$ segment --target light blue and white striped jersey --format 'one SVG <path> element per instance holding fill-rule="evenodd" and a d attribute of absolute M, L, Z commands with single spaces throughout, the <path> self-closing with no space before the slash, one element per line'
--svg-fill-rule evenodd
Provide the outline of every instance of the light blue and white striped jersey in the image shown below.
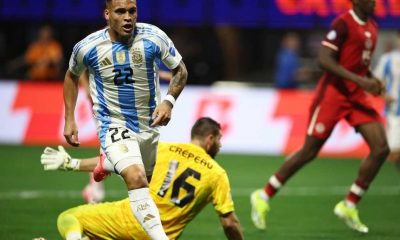
<path fill-rule="evenodd" d="M 384 81 L 386 85 L 386 95 L 394 97 L 397 101 L 385 106 L 386 115 L 400 116 L 400 50 L 395 50 L 388 53 L 382 55 L 377 65 L 374 70 L 374 75 Z"/>
<path fill-rule="evenodd" d="M 152 113 L 160 101 L 160 94 L 157 63 L 161 61 L 170 69 L 176 69 L 182 58 L 170 39 L 163 31 L 153 25 L 142 23 L 136 23 L 133 40 L 129 44 L 118 42 L 112 42 L 109 35 L 108 28 L 92 33 L 75 45 L 69 64 L 69 70 L 76 75 L 81 75 L 85 69 L 89 69 L 90 94 L 93 101 L 93 111 L 98 123 L 98 130 L 101 136 L 110 125 L 124 126 L 135 132 L 141 132 L 151 130 Z"/>

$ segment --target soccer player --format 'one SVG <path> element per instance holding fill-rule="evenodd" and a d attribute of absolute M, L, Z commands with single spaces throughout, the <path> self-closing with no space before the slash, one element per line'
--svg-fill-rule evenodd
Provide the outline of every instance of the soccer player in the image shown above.
<path fill-rule="evenodd" d="M 105 190 L 104 185 L 102 181 L 95 181 L 92 171 L 89 174 L 89 182 L 82 191 L 82 195 L 87 203 L 94 203 L 103 202 L 105 195 Z M 81 76 L 79 81 L 81 85 L 87 93 L 89 101 L 94 105 L 90 97 L 89 76 L 89 72 L 86 70 Z M 172 78 L 172 73 L 164 67 L 164 65 L 159 62 L 156 64 L 160 67 L 158 72 L 160 81 L 162 80 L 169 83 Z"/>
<path fill-rule="evenodd" d="M 234 205 L 231 197 L 229 180 L 225 171 L 214 159 L 220 148 L 220 124 L 209 118 L 201 118 L 192 126 L 190 143 L 160 143 L 153 177 L 150 183 L 150 193 L 159 209 L 162 223 L 170 240 L 177 239 L 181 234 L 187 224 L 209 203 L 213 203 L 214 207 L 218 214 L 225 233 L 228 239 L 243 239 L 239 221 L 234 212 Z M 129 209 L 129 199 L 115 202 L 79 206 L 65 211 L 59 215 L 57 223 L 61 235 L 65 240 L 70 235 L 87 236 L 91 238 L 112 239 L 138 239 L 143 240 L 148 238 L 136 219 L 132 215 Z M 61 146 L 58 151 L 47 147 L 41 157 L 41 162 L 47 170 L 66 170 L 93 171 L 98 161 L 98 157 L 89 159 L 72 159 Z M 103 158 L 104 167 L 113 172 L 112 165 L 108 160 Z M 75 162 L 74 167 L 71 167 L 71 162 Z"/>
<path fill-rule="evenodd" d="M 396 164 L 400 171 L 400 98 L 399 94 L 400 90 L 400 32 L 398 32 L 396 42 L 396 48 L 389 52 L 382 55 L 377 65 L 374 70 L 374 74 L 385 82 L 386 88 L 386 92 L 385 99 L 386 103 L 385 110 L 387 126 L 387 131 L 386 131 L 391 152 L 388 158 L 389 160 L 393 160 Z"/>
<path fill-rule="evenodd" d="M 379 171 L 389 152 L 389 148 L 386 139 L 385 131 L 379 115 L 368 100 L 366 92 L 379 96 L 383 92 L 384 87 L 380 80 L 372 76 L 369 67 L 372 54 L 374 50 L 377 38 L 377 24 L 369 17 L 374 13 L 375 0 L 352 0 L 352 10 L 336 18 L 333 22 L 330 29 L 322 43 L 319 55 L 319 64 L 325 71 L 317 86 L 315 97 L 310 108 L 309 124 L 305 142 L 301 149 L 292 155 L 290 155 L 277 172 L 271 176 L 264 189 L 254 191 L 251 195 L 252 214 L 251 215 L 253 222 L 258 229 L 266 229 L 265 217 L 270 208 L 269 201 L 286 182 L 291 177 L 304 166 L 315 158 L 330 135 L 337 122 L 343 118 L 360 133 L 369 147 L 370 151 L 367 157 L 362 161 L 357 176 L 344 200 L 339 202 L 334 208 L 334 213 L 346 223 L 350 228 L 363 233 L 368 232 L 368 227 L 360 221 L 356 206 Z"/>
<path fill-rule="evenodd" d="M 159 126 L 167 125 L 171 117 L 172 107 L 186 84 L 187 76 L 187 71 L 181 56 L 167 35 L 158 28 L 152 25 L 143 23 L 137 23 L 137 9 L 136 0 L 106 0 L 105 5 L 104 16 L 109 27 L 91 34 L 75 45 L 70 60 L 69 68 L 65 76 L 64 85 L 65 118 L 64 135 L 68 143 L 74 146 L 79 146 L 78 129 L 75 121 L 74 112 L 77 96 L 79 76 L 87 69 L 89 70 L 90 92 L 93 102 L 93 111 L 98 124 L 98 133 L 102 150 L 124 180 L 127 187 L 132 212 L 142 226 L 152 239 L 167 239 L 161 224 L 157 208 L 150 196 L 146 176 L 152 174 L 159 136 Z M 162 61 L 173 73 L 167 96 L 161 102 L 159 89 L 157 61 Z"/>

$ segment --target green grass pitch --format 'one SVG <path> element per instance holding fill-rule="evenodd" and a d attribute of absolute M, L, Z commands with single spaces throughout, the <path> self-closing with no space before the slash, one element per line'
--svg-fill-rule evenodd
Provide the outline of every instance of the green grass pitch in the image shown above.
<path fill-rule="evenodd" d="M 227 170 L 231 183 L 236 210 L 247 240 L 328 239 L 347 239 L 378 240 L 400 239 L 400 172 L 395 169 L 392 163 L 387 162 L 359 206 L 362 221 L 370 227 L 370 234 L 360 234 L 350 230 L 333 215 L 333 206 L 343 198 L 355 177 L 360 162 L 355 160 L 324 159 L 320 158 L 307 166 L 290 180 L 286 186 L 271 202 L 272 209 L 268 217 L 268 226 L 265 232 L 259 231 L 253 227 L 250 218 L 249 194 L 256 188 L 263 187 L 267 179 L 282 163 L 284 157 L 241 155 L 221 155 L 216 158 Z M 39 162 L 44 147 L 0 146 L 0 238 L 9 240 L 18 239 L 25 240 L 43 236 L 49 240 L 60 239 L 56 227 L 56 216 L 63 210 L 83 203 L 80 193 L 83 186 L 87 183 L 88 173 L 44 172 Z M 199 240 L 208 239 L 212 240 L 225 239 L 223 232 L 216 214 L 210 205 L 187 227 L 181 239 Z M 116 200 L 126 196 L 123 183 L 115 175 L 106 181 L 106 200 Z M 97 153 L 97 149 L 68 149 L 74 157 L 90 157 Z"/>

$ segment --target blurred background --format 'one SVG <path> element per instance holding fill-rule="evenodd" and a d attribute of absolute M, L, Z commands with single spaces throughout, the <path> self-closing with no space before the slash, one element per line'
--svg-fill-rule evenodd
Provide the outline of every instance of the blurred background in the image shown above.
<path fill-rule="evenodd" d="M 182 54 L 190 72 L 189 84 L 209 85 L 219 81 L 235 81 L 273 86 L 279 66 L 278 60 L 283 48 L 289 49 L 295 53 L 301 73 L 297 79 L 300 87 L 308 87 L 316 82 L 320 73 L 315 60 L 322 37 L 333 18 L 348 9 L 350 0 L 222 0 L 218 1 L 208 0 L 147 0 L 138 2 L 138 21 L 154 24 L 158 26 L 168 34 Z M 24 0 L 8 1 L 2 0 L 0 4 L 0 79 L 32 80 L 32 74 L 29 70 L 33 60 L 27 56 L 29 47 L 47 34 L 52 36 L 60 44 L 59 61 L 54 61 L 61 66 L 57 77 L 51 76 L 53 81 L 62 81 L 73 45 L 88 34 L 105 26 L 103 15 L 103 1 L 75 0 Z M 393 35 L 393 31 L 399 29 L 400 3 L 394 0 L 377 0 L 376 17 L 380 27 L 379 46 L 374 56 L 378 56 L 392 47 L 390 41 Z M 45 24 L 49 27 L 49 34 L 40 30 Z"/>
<path fill-rule="evenodd" d="M 175 116 L 169 127 L 164 129 L 163 140 L 186 141 L 191 124 L 198 117 L 208 115 L 223 123 L 225 140 L 223 151 L 253 153 L 284 154 L 294 150 L 302 143 L 307 122 L 308 108 L 313 89 L 321 74 L 316 60 L 321 41 L 334 17 L 348 10 L 351 5 L 351 0 L 147 0 L 138 2 L 138 21 L 154 24 L 164 30 L 173 41 L 183 57 L 189 72 L 188 86 L 183 93 L 174 112 Z M 105 26 L 103 15 L 103 1 L 77 0 L 16 0 L 12 1 L 0 1 L 0 86 L 2 104 L 0 115 L 0 142 L 15 144 L 52 144 L 65 143 L 62 134 L 62 82 L 73 46 L 87 35 Z M 375 19 L 380 27 L 378 46 L 374 55 L 373 67 L 382 54 L 393 49 L 397 31 L 400 26 L 400 2 L 396 0 L 376 0 Z M 362 155 L 366 149 L 361 140 L 348 125 L 339 124 L 326 148 L 328 153 L 355 156 Z M 94 123 L 91 119 L 90 105 L 83 92 L 78 102 L 77 112 L 82 142 L 91 146 L 97 144 Z M 376 106 L 381 108 L 383 104 L 376 99 Z M 246 143 L 242 141 L 244 137 L 251 140 Z M 168 82 L 164 82 L 164 92 Z"/>

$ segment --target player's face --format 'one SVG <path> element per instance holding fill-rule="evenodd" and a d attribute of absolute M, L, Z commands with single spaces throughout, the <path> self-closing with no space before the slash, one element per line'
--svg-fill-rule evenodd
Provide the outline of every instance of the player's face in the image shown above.
<path fill-rule="evenodd" d="M 374 0 L 355 0 L 354 2 L 359 9 L 368 16 L 373 15 L 375 7 L 376 1 Z"/>
<path fill-rule="evenodd" d="M 110 35 L 113 41 L 118 41 L 125 42 L 129 40 L 133 35 L 134 30 L 137 18 L 137 11 L 136 0 L 113 0 L 105 10 L 104 14 L 110 28 Z"/>
<path fill-rule="evenodd" d="M 213 141 L 212 139 L 211 145 L 208 150 L 207 152 L 212 158 L 216 158 L 215 157 L 219 151 L 221 147 L 221 139 L 222 135 L 220 134 L 216 135 L 218 136 L 214 136 Z"/>

